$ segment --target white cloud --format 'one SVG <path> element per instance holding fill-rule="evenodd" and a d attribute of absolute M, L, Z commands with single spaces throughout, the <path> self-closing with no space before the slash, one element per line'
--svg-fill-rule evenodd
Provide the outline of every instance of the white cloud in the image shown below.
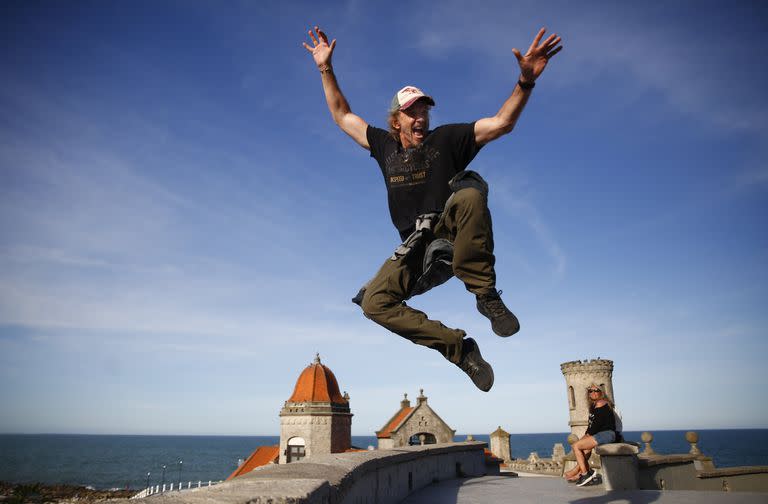
<path fill-rule="evenodd" d="M 587 5 L 568 3 L 545 6 L 534 3 L 484 3 L 467 10 L 462 2 L 454 1 L 430 6 L 414 17 L 413 25 L 432 27 L 418 30 L 415 48 L 424 56 L 450 59 L 453 54 L 469 53 L 505 74 L 516 69 L 516 63 L 510 52 L 513 45 L 525 52 L 539 26 L 544 25 L 563 37 L 564 50 L 554 58 L 543 76 L 548 85 L 569 89 L 576 85 L 624 86 L 625 90 L 639 98 L 641 90 L 656 90 L 662 94 L 668 105 L 687 115 L 727 130 L 748 131 L 764 136 L 768 125 L 768 105 L 759 92 L 760 82 L 766 78 L 751 68 L 756 63 L 749 58 L 732 52 L 733 33 L 726 31 L 729 25 L 721 24 L 721 31 L 709 31 L 706 35 L 694 29 L 709 27 L 713 13 L 709 12 L 709 18 L 697 23 L 690 17 L 683 23 L 668 14 L 682 15 L 680 9 L 666 11 L 643 5 Z"/>
<path fill-rule="evenodd" d="M 527 189 L 527 184 L 522 171 L 517 171 L 512 175 L 495 172 L 489 175 L 491 194 L 494 204 L 498 205 L 508 214 L 522 221 L 532 233 L 550 261 L 552 276 L 556 279 L 560 279 L 565 275 L 567 267 L 567 258 L 566 254 L 538 209 L 532 201 Z"/>
<path fill-rule="evenodd" d="M 736 191 L 746 190 L 748 189 L 765 187 L 768 183 L 768 166 L 763 165 L 754 168 L 745 170 L 735 176 L 735 180 L 734 187 Z"/>

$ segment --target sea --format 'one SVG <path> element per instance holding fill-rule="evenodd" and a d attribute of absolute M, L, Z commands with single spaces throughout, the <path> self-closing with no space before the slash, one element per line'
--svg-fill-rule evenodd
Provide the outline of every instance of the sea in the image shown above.
<path fill-rule="evenodd" d="M 172 436 L 138 435 L 0 434 L 0 481 L 16 483 L 70 484 L 100 489 L 141 489 L 153 485 L 183 482 L 185 489 L 190 481 L 194 485 L 223 480 L 258 446 L 279 444 L 279 436 Z M 713 458 L 717 467 L 768 465 L 768 429 L 749 429 L 745 430 L 699 430 L 699 448 L 704 454 Z M 512 458 L 527 458 L 532 451 L 543 457 L 550 457 L 554 443 L 562 443 L 567 447 L 567 433 L 545 433 L 541 434 L 510 434 Z M 685 439 L 685 431 L 653 431 L 652 447 L 658 454 L 687 453 L 691 446 Z M 376 447 L 376 436 L 352 436 L 352 445 L 361 448 Z M 641 443 L 641 432 L 623 432 L 627 440 Z M 489 435 L 474 435 L 475 440 L 489 442 Z M 464 441 L 467 435 L 456 435 L 456 441 Z"/>

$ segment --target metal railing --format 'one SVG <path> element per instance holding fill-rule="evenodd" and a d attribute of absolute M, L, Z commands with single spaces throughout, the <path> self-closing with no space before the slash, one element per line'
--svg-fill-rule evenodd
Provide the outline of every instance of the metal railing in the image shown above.
<path fill-rule="evenodd" d="M 153 485 L 148 487 L 131 497 L 131 499 L 136 499 L 148 497 L 152 495 L 166 493 L 166 492 L 194 490 L 206 487 L 210 487 L 222 482 L 222 480 L 216 481 L 209 480 L 206 485 L 203 481 L 199 480 L 195 486 L 193 486 L 193 482 L 189 481 L 185 487 L 182 482 L 175 486 L 175 483 Z"/>

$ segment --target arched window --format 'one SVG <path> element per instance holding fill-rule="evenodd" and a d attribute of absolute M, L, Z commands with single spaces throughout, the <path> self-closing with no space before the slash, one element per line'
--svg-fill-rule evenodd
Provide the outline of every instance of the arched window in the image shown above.
<path fill-rule="evenodd" d="M 289 463 L 297 461 L 303 459 L 305 456 L 305 440 L 301 437 L 293 437 L 288 440 L 287 453 L 287 462 Z"/>
<path fill-rule="evenodd" d="M 417 445 L 436 444 L 436 437 L 430 433 L 423 432 L 412 435 L 409 439 L 408 444 L 411 445 Z"/>
<path fill-rule="evenodd" d="M 568 395 L 569 407 L 571 410 L 575 409 L 576 405 L 575 404 L 575 397 L 574 390 L 573 386 L 569 386 L 568 391 Z"/>

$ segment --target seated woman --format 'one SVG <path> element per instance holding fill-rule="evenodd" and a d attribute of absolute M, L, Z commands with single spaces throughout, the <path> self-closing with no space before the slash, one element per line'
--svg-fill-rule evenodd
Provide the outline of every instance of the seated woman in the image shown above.
<path fill-rule="evenodd" d="M 572 447 L 577 463 L 575 468 L 565 473 L 565 477 L 568 481 L 577 483 L 580 487 L 586 485 L 595 478 L 596 472 L 588 467 L 588 461 L 594 448 L 599 445 L 615 442 L 616 436 L 616 427 L 613 406 L 600 387 L 593 383 L 587 389 L 589 401 L 589 421 L 587 430 L 584 436 L 574 443 Z"/>

